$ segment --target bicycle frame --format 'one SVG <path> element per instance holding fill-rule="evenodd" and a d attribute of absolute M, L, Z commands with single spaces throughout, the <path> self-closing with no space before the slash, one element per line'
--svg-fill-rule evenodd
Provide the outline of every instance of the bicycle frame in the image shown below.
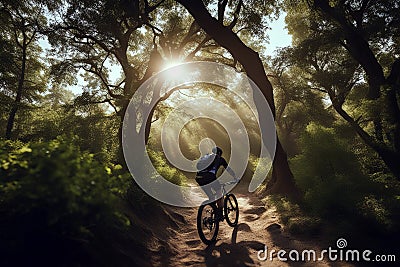
<path fill-rule="evenodd" d="M 215 216 L 217 209 L 216 200 L 208 204 L 204 204 L 199 207 L 197 219 L 197 227 L 200 238 L 205 244 L 209 244 L 215 241 L 218 233 L 220 219 L 216 219 Z M 235 227 L 238 221 L 239 211 L 237 200 L 234 194 L 226 192 L 225 186 L 237 183 L 237 181 L 232 181 L 222 184 L 221 183 L 222 189 L 222 198 L 224 203 L 223 206 L 224 214 L 224 218 L 230 227 Z M 203 209 L 209 205 L 212 209 L 211 213 L 211 217 L 203 217 L 202 215 Z M 204 227 L 211 231 L 214 229 L 215 231 L 213 235 L 210 239 L 206 238 L 205 234 L 203 231 L 203 227 Z M 233 220 L 227 215 L 235 211 Z"/>

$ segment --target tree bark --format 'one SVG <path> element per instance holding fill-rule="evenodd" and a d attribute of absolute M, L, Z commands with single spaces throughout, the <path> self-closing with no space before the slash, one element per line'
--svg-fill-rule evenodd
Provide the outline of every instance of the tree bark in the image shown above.
<path fill-rule="evenodd" d="M 266 193 L 273 194 L 283 194 L 289 196 L 294 199 L 298 200 L 302 197 L 296 185 L 294 180 L 293 175 L 288 164 L 287 155 L 282 146 L 278 138 L 277 139 L 276 151 L 274 159 L 272 172 L 272 176 L 268 183 L 266 187 Z"/>
<path fill-rule="evenodd" d="M 359 31 L 353 25 L 348 22 L 343 14 L 339 12 L 333 7 L 331 7 L 328 0 L 314 0 L 314 6 L 329 16 L 341 26 L 342 32 L 347 43 L 343 46 L 348 50 L 350 55 L 362 66 L 367 75 L 369 86 L 368 98 L 373 99 L 377 99 L 380 95 L 380 87 L 385 81 L 383 69 L 370 48 L 368 42 L 364 39 Z"/>
<path fill-rule="evenodd" d="M 261 60 L 257 52 L 246 46 L 232 30 L 224 26 L 211 16 L 201 0 L 176 0 L 183 5 L 194 18 L 201 28 L 209 35 L 220 45 L 225 48 L 242 64 L 245 69 L 247 74 L 255 83 L 259 87 L 269 104 L 272 111 L 275 117 L 275 108 L 273 96 L 273 88 L 267 77 Z M 296 186 L 293 175 L 289 167 L 287 156 L 280 143 L 278 137 L 277 142 L 275 156 L 273 163 L 273 170 L 272 177 L 268 186 L 268 192 L 271 193 L 281 194 L 296 198 L 300 196 L 298 188 Z"/>
<path fill-rule="evenodd" d="M 391 123 L 395 125 L 393 132 L 394 132 L 394 139 L 393 137 L 394 148 L 396 152 L 400 153 L 400 105 L 398 100 L 398 96 L 400 92 L 400 60 L 398 57 L 392 65 L 392 67 L 389 75 L 387 78 L 387 83 L 390 87 L 387 93 L 387 98 L 388 110 L 389 114 L 393 114 Z"/>
<path fill-rule="evenodd" d="M 27 54 L 27 47 L 26 43 L 25 36 L 24 37 L 22 48 L 22 57 L 21 70 L 20 77 L 19 77 L 17 90 L 16 97 L 14 101 L 13 105 L 10 111 L 7 123 L 6 132 L 5 137 L 6 135 L 6 139 L 11 139 L 12 137 L 12 132 L 14 125 L 16 114 L 19 108 L 22 98 L 23 88 L 25 77 L 26 66 Z"/>
<path fill-rule="evenodd" d="M 383 161 L 389 170 L 394 174 L 397 179 L 400 179 L 400 164 L 397 162 L 400 157 L 400 153 L 396 151 L 389 150 L 382 142 L 377 141 L 361 128 L 361 127 L 348 113 L 339 106 L 334 104 L 333 106 L 340 116 L 346 120 L 353 128 L 364 142 L 376 152 Z"/>
<path fill-rule="evenodd" d="M 345 41 L 343 45 L 349 53 L 362 67 L 366 75 L 369 87 L 367 99 L 376 101 L 379 97 L 383 97 L 388 107 L 382 108 L 380 112 L 387 114 L 386 120 L 390 125 L 388 132 L 390 136 L 389 139 L 393 140 L 390 145 L 385 144 L 383 136 L 384 131 L 382 121 L 380 114 L 374 114 L 372 118 L 375 131 L 375 137 L 371 136 L 365 131 L 361 127 L 352 117 L 343 110 L 341 104 L 337 104 L 333 103 L 336 110 L 353 128 L 365 143 L 373 149 L 380 157 L 391 172 L 400 180 L 400 166 L 397 159 L 400 157 L 400 110 L 396 92 L 400 87 L 400 60 L 395 58 L 389 75 L 386 79 L 383 68 L 372 51 L 368 42 L 363 36 L 359 29 L 349 22 L 342 12 L 330 5 L 328 0 L 314 0 L 314 6 L 320 10 L 340 25 Z M 381 94 L 382 87 L 386 94 Z"/>

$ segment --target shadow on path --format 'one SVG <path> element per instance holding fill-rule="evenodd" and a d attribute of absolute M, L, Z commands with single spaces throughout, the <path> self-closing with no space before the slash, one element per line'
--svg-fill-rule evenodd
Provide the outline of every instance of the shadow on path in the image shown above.
<path fill-rule="evenodd" d="M 253 260 L 250 256 L 250 249 L 259 250 L 263 248 L 264 244 L 260 242 L 256 241 L 243 241 L 236 243 L 238 231 L 244 231 L 246 232 L 251 231 L 249 225 L 245 223 L 241 223 L 235 227 L 232 232 L 231 243 L 224 242 L 218 245 L 214 244 L 209 245 L 205 250 L 198 252 L 204 256 L 204 261 L 206 266 L 254 266 L 255 264 Z"/>

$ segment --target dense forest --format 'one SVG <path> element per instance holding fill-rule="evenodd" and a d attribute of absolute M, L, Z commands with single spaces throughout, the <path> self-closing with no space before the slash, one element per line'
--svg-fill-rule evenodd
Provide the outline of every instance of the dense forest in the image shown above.
<path fill-rule="evenodd" d="M 400 0 L 277 0 L 267 1 L 245 0 L 0 0 L 0 266 L 142 266 L 163 265 L 154 255 L 161 252 L 169 258 L 169 244 L 163 243 L 176 219 L 195 225 L 177 210 L 173 215 L 168 207 L 149 196 L 133 180 L 123 155 L 122 136 L 124 116 L 131 99 L 142 84 L 154 75 L 177 63 L 204 61 L 224 64 L 249 77 L 258 87 L 274 115 L 277 138 L 272 168 L 265 180 L 255 193 L 265 204 L 276 208 L 284 231 L 302 239 L 317 239 L 324 245 L 344 236 L 354 246 L 362 246 L 389 254 L 397 254 L 400 220 Z M 183 101 L 206 97 L 225 103 L 239 114 L 247 130 L 251 147 L 247 167 L 239 186 L 246 189 L 258 160 L 261 136 L 247 107 L 224 89 L 213 84 L 188 85 L 161 96 L 143 127 L 147 152 L 158 173 L 175 184 L 185 185 L 193 183 L 194 174 L 178 169 L 166 159 L 161 142 L 161 129 L 169 114 Z M 204 138 L 209 138 L 222 147 L 228 160 L 233 146 L 224 128 L 211 120 L 199 119 L 186 124 L 177 141 L 170 139 L 170 145 L 180 147 L 187 158 L 196 159 L 201 155 L 197 145 Z M 268 31 L 271 21 L 284 15 L 287 29 L 292 38 L 292 45 L 270 52 Z M 162 266 L 181 266 L 180 262 L 168 265 Z"/>

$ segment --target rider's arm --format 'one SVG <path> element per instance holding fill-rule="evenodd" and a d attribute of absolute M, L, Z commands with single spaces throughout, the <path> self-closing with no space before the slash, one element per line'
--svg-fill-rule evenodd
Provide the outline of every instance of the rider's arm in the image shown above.
<path fill-rule="evenodd" d="M 228 173 L 234 178 L 236 179 L 236 177 L 235 173 L 232 168 L 231 168 L 228 166 L 225 168 Z"/>
<path fill-rule="evenodd" d="M 223 157 L 222 160 L 222 165 L 229 174 L 235 179 L 237 179 L 236 176 L 236 175 L 232 168 L 229 167 L 225 159 Z"/>

